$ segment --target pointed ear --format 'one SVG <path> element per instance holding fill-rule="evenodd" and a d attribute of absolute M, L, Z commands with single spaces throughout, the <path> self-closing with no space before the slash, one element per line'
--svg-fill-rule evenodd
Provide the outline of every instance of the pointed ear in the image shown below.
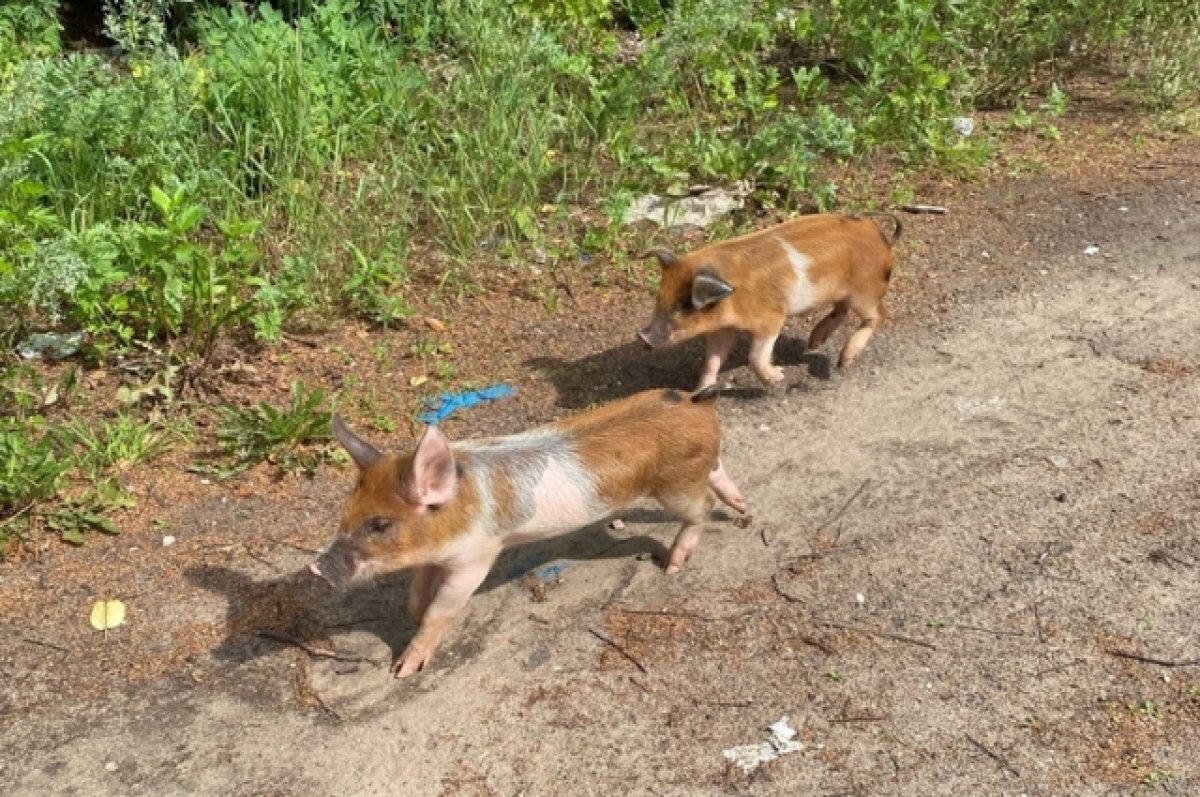
<path fill-rule="evenodd" d="M 333 413 L 332 418 L 332 430 L 335 438 L 349 454 L 357 466 L 361 469 L 365 469 L 379 461 L 382 457 L 382 453 L 368 443 L 357 436 L 344 422 L 339 413 Z"/>
<path fill-rule="evenodd" d="M 679 261 L 678 257 L 669 251 L 660 249 L 647 253 L 657 258 L 662 269 L 666 269 L 677 264 Z"/>
<path fill-rule="evenodd" d="M 407 471 L 401 474 L 401 493 L 408 502 L 422 506 L 432 506 L 446 503 L 455 495 L 457 484 L 457 474 L 452 452 L 448 441 L 436 426 L 427 426 L 418 444 Z"/>
<path fill-rule="evenodd" d="M 692 286 L 692 304 L 697 309 L 702 309 L 715 303 L 731 294 L 735 289 L 709 268 L 705 267 L 699 270 L 693 279 Z"/>

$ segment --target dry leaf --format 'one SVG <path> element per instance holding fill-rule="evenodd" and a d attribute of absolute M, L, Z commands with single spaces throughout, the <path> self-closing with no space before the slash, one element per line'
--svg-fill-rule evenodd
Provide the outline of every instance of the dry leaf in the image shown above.
<path fill-rule="evenodd" d="M 418 387 L 428 381 L 428 377 L 423 375 L 418 375 L 410 378 L 409 382 L 411 387 Z"/>
<path fill-rule="evenodd" d="M 427 326 L 433 330 L 439 332 L 445 331 L 446 327 L 445 323 L 434 317 L 425 317 L 424 321 Z"/>
<path fill-rule="evenodd" d="M 90 618 L 91 626 L 98 631 L 106 631 L 122 624 L 125 618 L 125 604 L 119 600 L 98 600 L 93 603 Z"/>

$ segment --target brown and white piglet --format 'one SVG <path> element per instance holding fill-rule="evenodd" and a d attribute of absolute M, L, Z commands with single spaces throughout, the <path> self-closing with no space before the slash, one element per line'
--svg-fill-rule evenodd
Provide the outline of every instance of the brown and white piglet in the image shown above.
<path fill-rule="evenodd" d="M 654 252 L 661 264 L 661 281 L 651 321 L 638 335 L 653 349 L 674 344 L 705 334 L 707 353 L 699 390 L 713 384 L 740 331 L 752 335 L 750 363 L 758 378 L 768 385 L 780 384 L 785 374 L 772 364 L 772 351 L 787 317 L 832 305 L 832 310 L 813 328 L 808 343 L 809 349 L 819 348 L 853 310 L 862 321 L 841 352 L 839 366 L 848 366 L 858 357 L 884 317 L 883 301 L 893 268 L 892 247 L 903 229 L 897 217 L 882 213 L 895 224 L 890 238 L 868 218 L 835 214 L 821 214 L 801 217 L 749 235 L 710 245 L 680 257 L 664 251 Z"/>
<path fill-rule="evenodd" d="M 415 569 L 407 610 L 420 628 L 393 668 L 397 678 L 410 675 L 425 667 L 449 625 L 486 576 L 502 548 L 555 536 L 591 524 L 643 497 L 651 497 L 684 522 L 669 553 L 666 572 L 678 573 L 696 548 L 715 496 L 741 513 L 747 504 L 718 461 L 720 435 L 713 389 L 689 395 L 675 390 L 649 390 L 597 409 L 517 435 L 450 444 L 437 427 L 428 426 L 412 453 L 383 453 L 358 437 L 335 414 L 332 431 L 360 469 L 357 484 L 343 510 L 339 532 L 327 550 L 309 568 L 335 587 L 357 578 L 400 569 Z"/>

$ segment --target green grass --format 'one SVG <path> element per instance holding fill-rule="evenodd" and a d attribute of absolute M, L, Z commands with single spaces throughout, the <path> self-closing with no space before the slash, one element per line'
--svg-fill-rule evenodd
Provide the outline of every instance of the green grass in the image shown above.
<path fill-rule="evenodd" d="M 280 408 L 265 402 L 246 408 L 225 405 L 218 408 L 219 424 L 217 435 L 218 443 L 229 464 L 212 469 L 218 476 L 227 477 L 241 472 L 263 461 L 270 461 L 281 472 L 288 472 L 299 468 L 311 473 L 327 454 L 319 445 L 330 439 L 330 411 L 324 408 L 326 397 L 322 388 L 307 389 L 301 382 L 295 382 L 292 386 L 290 405 Z"/>

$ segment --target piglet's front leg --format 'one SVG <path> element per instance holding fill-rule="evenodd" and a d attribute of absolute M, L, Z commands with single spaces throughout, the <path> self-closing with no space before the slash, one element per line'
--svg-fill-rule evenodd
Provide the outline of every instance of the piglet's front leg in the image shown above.
<path fill-rule="evenodd" d="M 427 608 L 416 634 L 394 665 L 393 670 L 396 678 L 405 678 L 418 672 L 429 662 L 444 633 L 487 575 L 495 556 L 482 561 L 472 562 L 465 565 L 449 565 L 443 566 L 437 590 Z"/>

